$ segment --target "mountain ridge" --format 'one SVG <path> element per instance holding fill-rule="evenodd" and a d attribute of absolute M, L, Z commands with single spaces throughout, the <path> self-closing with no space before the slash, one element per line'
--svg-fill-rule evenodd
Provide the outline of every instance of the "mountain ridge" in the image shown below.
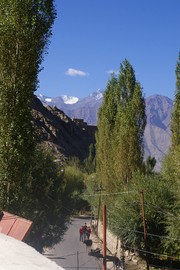
<path fill-rule="evenodd" d="M 144 134 L 144 153 L 145 159 L 149 156 L 155 157 L 157 162 L 155 168 L 156 172 L 161 170 L 162 161 L 164 157 L 167 153 L 169 149 L 171 142 L 171 134 L 170 125 L 171 113 L 173 109 L 173 102 L 170 98 L 157 94 L 150 96 L 145 99 L 146 105 L 146 109 L 147 123 Z M 97 120 L 98 110 L 101 105 L 103 101 L 103 97 L 104 91 L 99 89 L 86 97 L 78 100 L 75 104 L 65 104 L 62 97 L 52 98 L 51 102 L 47 102 L 44 97 L 43 99 L 38 97 L 42 102 L 45 106 L 50 105 L 55 106 L 64 112 L 68 117 L 73 118 L 83 119 L 89 125 L 97 126 Z"/>

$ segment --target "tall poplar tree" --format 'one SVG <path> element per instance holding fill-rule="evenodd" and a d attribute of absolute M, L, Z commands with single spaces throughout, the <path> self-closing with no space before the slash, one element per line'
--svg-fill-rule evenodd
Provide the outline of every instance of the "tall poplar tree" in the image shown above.
<path fill-rule="evenodd" d="M 105 186 L 110 189 L 115 188 L 120 188 L 131 179 L 133 173 L 141 168 L 143 160 L 143 135 L 146 122 L 145 107 L 145 101 L 142 94 L 142 89 L 139 82 L 136 81 L 134 70 L 128 61 L 124 60 L 120 67 L 119 75 L 117 79 L 113 77 L 108 83 L 107 88 L 105 92 L 104 101 L 101 108 L 100 108 L 98 120 L 97 147 L 96 151 L 97 155 L 97 171 Z"/>
<path fill-rule="evenodd" d="M 97 172 L 101 179 L 100 182 L 103 180 L 103 185 L 109 185 L 109 179 L 112 178 L 113 168 L 112 143 L 114 138 L 113 137 L 113 133 L 115 125 L 115 120 L 117 112 L 117 105 L 116 94 L 117 80 L 113 74 L 107 85 L 106 92 L 105 90 L 104 96 L 104 100 L 102 105 L 99 110 L 98 115 L 98 131 L 96 135 L 96 150 Z M 113 181 L 111 181 L 112 186 L 113 185 Z"/>
<path fill-rule="evenodd" d="M 176 66 L 176 90 L 175 94 L 174 109 L 172 116 L 171 122 L 172 138 L 172 147 L 180 146 L 180 52 L 179 54 L 179 59 Z"/>
<path fill-rule="evenodd" d="M 146 123 L 145 105 L 145 101 L 142 92 L 142 88 L 140 84 L 136 79 L 134 70 L 130 63 L 126 59 L 120 66 L 120 71 L 118 79 L 118 89 L 119 96 L 118 111 L 116 117 L 116 128 L 114 150 L 116 158 L 116 178 L 126 183 L 131 179 L 133 172 L 140 170 L 143 162 L 144 147 L 143 142 L 143 138 L 144 130 Z"/>
<path fill-rule="evenodd" d="M 22 189 L 27 185 L 27 181 L 29 164 L 29 157 L 33 154 L 35 142 L 33 136 L 33 129 L 31 123 L 31 114 L 29 105 L 33 97 L 33 93 L 37 89 L 38 81 L 38 73 L 41 68 L 41 64 L 49 42 L 49 38 L 51 34 L 51 28 L 56 15 L 53 0 L 0 0 L 0 91 L 0 174 L 1 206 L 5 209 L 21 200 Z"/>
<path fill-rule="evenodd" d="M 163 163 L 162 169 L 163 175 L 168 180 L 171 187 L 174 191 L 176 197 L 176 201 L 173 206 L 171 210 L 171 214 L 172 216 L 168 216 L 166 224 L 167 224 L 167 228 L 168 238 L 165 242 L 166 247 L 167 251 L 173 254 L 180 254 L 180 245 L 179 241 L 180 237 L 180 52 L 179 54 L 179 58 L 177 62 L 176 69 L 176 87 L 174 105 L 174 109 L 172 115 L 171 121 L 172 139 L 172 144 L 170 150 Z M 173 215 L 176 218 L 172 219 L 172 217 Z"/>

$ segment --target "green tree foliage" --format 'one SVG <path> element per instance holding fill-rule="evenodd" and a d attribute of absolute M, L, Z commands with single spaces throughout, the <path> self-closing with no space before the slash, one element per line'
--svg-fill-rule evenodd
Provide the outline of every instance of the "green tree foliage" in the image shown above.
<path fill-rule="evenodd" d="M 102 105 L 99 110 L 98 115 L 98 131 L 96 135 L 96 155 L 97 167 L 97 171 L 101 179 L 103 179 L 103 184 L 105 185 L 112 176 L 112 169 L 113 171 L 112 163 L 113 159 L 112 154 L 113 132 L 115 125 L 115 119 L 117 111 L 116 91 L 117 81 L 117 80 L 113 74 L 112 77 L 110 81 L 108 82 L 106 90 L 104 96 L 104 100 Z"/>
<path fill-rule="evenodd" d="M 167 257 L 170 256 L 178 257 L 180 252 L 180 222 L 180 180 L 180 151 L 178 138 L 179 132 L 178 127 L 180 119 L 179 116 L 179 95 L 177 90 L 175 104 L 175 109 L 172 118 L 172 131 L 174 134 L 172 145 L 170 152 L 165 159 L 163 164 L 162 175 L 156 175 L 151 173 L 155 162 L 154 158 L 148 158 L 146 162 L 146 176 L 133 175 L 133 181 L 128 186 L 128 193 L 124 195 L 123 194 L 115 200 L 113 200 L 113 207 L 110 211 L 111 219 L 111 228 L 122 240 L 125 246 L 137 248 L 141 250 L 145 248 L 143 241 L 143 226 L 141 214 L 141 207 L 139 191 L 144 189 L 145 199 L 145 209 L 147 224 L 147 248 L 150 253 L 167 254 Z M 178 74 L 179 64 L 177 66 L 176 74 Z M 179 79 L 177 75 L 177 86 Z M 121 227 L 116 225 L 121 223 Z"/>
<path fill-rule="evenodd" d="M 95 172 L 95 148 L 94 144 L 91 144 L 89 147 L 89 156 L 83 161 L 82 170 L 88 173 L 89 174 L 91 174 Z"/>
<path fill-rule="evenodd" d="M 177 63 L 176 70 L 176 88 L 175 97 L 174 106 L 174 110 L 172 114 L 171 124 L 172 136 L 172 147 L 180 146 L 180 52 L 179 54 L 179 59 Z"/>
<path fill-rule="evenodd" d="M 165 157 L 162 168 L 162 173 L 165 178 L 169 183 L 170 186 L 173 187 L 174 193 L 176 197 L 176 200 L 173 206 L 172 211 L 176 218 L 173 218 L 173 216 L 169 215 L 166 223 L 167 227 L 167 232 L 169 237 L 166 241 L 165 244 L 167 251 L 173 254 L 176 253 L 180 253 L 180 241 L 175 239 L 180 239 L 180 53 L 179 55 L 179 60 L 176 67 L 176 88 L 174 106 L 174 110 L 172 114 L 171 122 L 172 136 L 172 144 L 169 152 L 167 156 Z"/>
<path fill-rule="evenodd" d="M 144 163 L 144 171 L 146 175 L 154 173 L 153 172 L 153 170 L 156 164 L 156 160 L 155 157 L 148 156 L 145 162 Z"/>
<path fill-rule="evenodd" d="M 79 203 L 79 196 L 83 189 L 82 174 L 67 166 L 67 171 L 63 173 L 58 169 L 58 165 L 49 154 L 36 147 L 36 140 L 31 122 L 31 114 L 29 105 L 32 100 L 34 92 L 38 86 L 38 73 L 41 69 L 41 65 L 44 55 L 47 51 L 51 30 L 56 14 L 53 0 L 0 0 L 0 106 L 0 175 L 1 179 L 0 190 L 1 207 L 6 210 L 32 220 L 34 224 L 33 228 L 27 240 L 32 245 L 41 251 L 44 246 L 49 246 L 60 241 L 72 213 Z"/>
<path fill-rule="evenodd" d="M 84 189 L 84 177 L 81 171 L 77 168 L 73 166 L 69 166 L 63 167 L 61 163 L 55 162 L 53 157 L 47 150 L 43 150 L 41 147 L 37 147 L 34 154 L 31 158 L 31 167 L 29 171 L 28 182 L 23 194 L 22 200 L 17 202 L 16 205 L 10 205 L 10 212 L 14 212 L 21 216 L 22 216 L 33 221 L 33 227 L 26 241 L 26 242 L 34 247 L 41 252 L 45 246 L 52 246 L 62 240 L 62 237 L 67 228 L 68 224 L 73 213 L 80 210 L 84 204 L 81 195 Z"/>
<path fill-rule="evenodd" d="M 65 203 L 63 199 L 64 194 L 65 182 L 63 178 L 63 174 L 61 170 L 61 166 L 54 162 L 53 158 L 48 152 L 41 149 L 42 148 L 37 148 L 34 155 L 32 156 L 31 165 L 30 171 L 28 179 L 28 184 L 23 194 L 23 201 L 16 203 L 16 208 L 15 210 L 13 204 L 11 207 L 10 212 L 14 212 L 16 210 L 16 213 L 33 221 L 33 227 L 27 240 L 28 243 L 37 249 L 41 252 L 44 246 L 50 246 L 60 241 L 63 234 L 65 230 L 67 225 L 66 223 L 69 219 L 70 215 L 70 211 L 68 212 L 64 209 Z M 66 194 L 67 197 L 72 195 L 70 194 Z"/>
<path fill-rule="evenodd" d="M 7 202 L 8 193 L 11 192 L 11 202 L 15 204 L 17 200 L 21 200 L 20 195 L 24 185 L 26 185 L 26 180 L 29 164 L 29 157 L 33 154 L 35 142 L 33 136 L 33 130 L 31 124 L 31 116 L 29 104 L 33 97 L 33 92 L 36 90 L 38 82 L 37 77 L 40 70 L 43 57 L 48 45 L 48 41 L 51 34 L 51 27 L 55 18 L 55 12 L 53 0 L 0 0 L 0 90 L 0 166 L 1 188 L 1 207 L 8 209 Z"/>
<path fill-rule="evenodd" d="M 101 205 L 101 185 L 98 180 L 97 177 L 96 173 L 92 173 L 92 174 L 86 176 L 85 180 L 86 188 L 84 195 L 84 197 L 89 203 L 90 204 L 92 213 L 98 218 L 100 213 L 99 212 Z"/>
<path fill-rule="evenodd" d="M 97 156 L 97 171 L 99 176 L 103 182 L 103 186 L 107 189 L 118 189 L 128 182 L 132 177 L 132 173 L 141 169 L 143 161 L 143 135 L 146 122 L 145 107 L 145 102 L 142 93 L 142 89 L 140 85 L 136 80 L 134 71 L 129 62 L 126 59 L 120 66 L 120 70 L 118 78 L 113 75 L 109 82 L 108 82 L 104 97 L 104 101 L 99 111 L 98 118 L 98 126 L 96 150 Z"/>
<path fill-rule="evenodd" d="M 145 109 L 145 103 L 144 99 L 142 95 L 142 89 L 140 85 L 136 80 L 134 71 L 132 67 L 126 59 L 120 67 L 120 72 L 118 80 L 118 89 L 120 97 L 120 102 L 118 107 L 118 111 L 116 119 L 116 140 L 114 145 L 116 153 L 115 155 L 117 164 L 118 166 L 118 159 L 120 162 L 119 170 L 117 170 L 117 178 L 120 177 L 121 181 L 127 183 L 132 177 L 132 173 L 137 170 L 141 169 L 143 161 L 143 155 L 144 151 L 143 138 L 144 130 L 146 122 Z"/>
<path fill-rule="evenodd" d="M 66 185 L 64 191 L 65 196 L 67 195 L 65 194 L 70 194 L 69 198 L 65 198 L 67 207 L 69 208 L 69 207 L 73 209 L 75 214 L 76 213 L 79 212 L 83 207 L 87 205 L 86 201 L 83 199 L 81 195 L 85 189 L 84 176 L 84 175 L 80 169 L 78 167 L 74 166 L 67 166 L 65 170 L 64 178 Z"/>
<path fill-rule="evenodd" d="M 140 84 L 136 81 L 133 69 L 126 60 L 120 67 L 120 73 L 113 88 L 108 88 L 109 93 L 102 106 L 99 112 L 97 142 L 97 177 L 93 175 L 88 177 L 88 192 L 90 193 L 89 200 L 95 211 L 97 212 L 98 206 L 98 199 L 96 192 L 93 196 L 93 187 L 102 181 L 106 191 L 101 193 L 101 202 L 107 205 L 107 215 L 108 227 L 112 231 L 120 238 L 123 245 L 130 250 L 134 249 L 139 251 L 146 250 L 151 258 L 154 256 L 160 259 L 167 259 L 171 256 L 174 260 L 179 258 L 180 250 L 180 146 L 179 142 L 180 118 L 179 104 L 180 106 L 179 85 L 180 64 L 178 60 L 176 69 L 177 85 L 176 90 L 174 111 L 172 117 L 172 145 L 170 151 L 164 160 L 161 174 L 156 174 L 152 172 L 156 162 L 155 158 L 149 156 L 143 164 L 143 133 L 146 121 L 145 112 L 145 104 Z M 144 202 L 147 235 L 146 247 L 143 239 L 144 231 L 143 224 L 141 195 L 140 191 L 144 191 L 145 204 Z M 107 107 L 113 99 L 113 114 L 108 114 L 111 110 Z M 111 170 L 108 176 L 104 175 L 102 171 L 105 167 Z M 107 85 L 111 85 L 111 80 Z"/>
<path fill-rule="evenodd" d="M 113 207 L 108 207 L 109 211 L 110 229 L 121 239 L 123 244 L 128 250 L 133 248 L 141 250 L 147 249 L 150 253 L 167 254 L 171 255 L 171 253 L 167 253 L 165 246 L 168 236 L 166 228 L 167 217 L 175 218 L 176 214 L 172 210 L 176 200 L 173 190 L 169 186 L 169 182 L 159 175 L 151 175 L 146 177 L 139 175 L 137 175 L 129 186 L 127 192 L 118 196 L 114 200 Z M 145 247 L 143 238 L 144 234 L 142 212 L 142 197 L 140 191 L 144 190 L 144 204 L 147 232 L 147 246 Z"/>
<path fill-rule="evenodd" d="M 165 158 L 163 162 L 162 171 L 163 176 L 168 182 L 172 190 L 173 188 L 174 195 L 176 199 L 170 213 L 167 217 L 166 224 L 166 228 L 168 236 L 168 237 L 165 242 L 166 251 L 171 254 L 174 255 L 180 254 L 180 201 L 180 147 L 179 145 L 175 147 L 174 144 L 173 146 L 168 154 Z"/>

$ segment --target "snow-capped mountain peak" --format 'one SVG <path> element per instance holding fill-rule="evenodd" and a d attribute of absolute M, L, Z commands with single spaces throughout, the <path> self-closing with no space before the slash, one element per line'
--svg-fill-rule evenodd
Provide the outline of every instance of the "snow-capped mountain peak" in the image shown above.
<path fill-rule="evenodd" d="M 97 91 L 89 95 L 91 96 L 89 97 L 93 97 L 95 100 L 99 100 L 103 98 L 104 91 L 103 90 L 99 88 Z"/>
<path fill-rule="evenodd" d="M 78 102 L 79 100 L 79 98 L 77 97 L 65 95 L 62 95 L 58 97 L 54 98 L 45 96 L 41 94 L 37 94 L 39 95 L 37 96 L 41 101 L 42 102 L 47 104 L 52 105 L 58 101 L 59 103 L 61 99 L 61 105 L 63 101 L 64 104 L 66 104 L 72 105 Z"/>
<path fill-rule="evenodd" d="M 45 101 L 48 102 L 52 102 L 52 98 L 45 98 Z"/>
<path fill-rule="evenodd" d="M 79 98 L 71 96 L 63 95 L 61 96 L 65 104 L 74 104 L 78 102 L 79 100 Z"/>
<path fill-rule="evenodd" d="M 38 94 L 37 96 L 41 101 L 42 102 L 48 102 L 46 103 L 51 102 L 52 102 L 52 98 L 50 97 L 45 96 L 42 94 Z"/>
<path fill-rule="evenodd" d="M 97 100 L 98 100 L 102 98 L 103 98 L 103 94 L 104 93 L 100 92 L 98 94 L 97 92 L 96 99 Z"/>

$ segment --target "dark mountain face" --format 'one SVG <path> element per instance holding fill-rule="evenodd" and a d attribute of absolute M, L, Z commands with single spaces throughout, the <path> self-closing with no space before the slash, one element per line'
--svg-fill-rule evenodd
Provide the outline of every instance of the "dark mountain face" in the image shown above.
<path fill-rule="evenodd" d="M 147 97 L 146 102 L 146 106 L 147 124 L 145 129 L 144 138 L 144 143 L 145 159 L 149 156 L 156 157 L 157 163 L 155 168 L 158 172 L 161 168 L 162 159 L 168 151 L 170 145 L 171 137 L 170 124 L 171 114 L 173 107 L 173 101 L 167 97 L 158 95 Z M 65 114 L 72 118 L 77 118 L 82 119 L 90 125 L 97 125 L 97 118 L 98 110 L 101 105 L 103 101 L 103 90 L 99 90 L 94 93 L 83 99 L 78 100 L 76 103 L 69 104 L 65 104 L 62 97 L 58 97 L 54 99 L 50 98 L 42 97 L 44 96 L 38 97 L 42 100 L 43 104 L 48 104 L 57 106 L 59 109 L 63 110 Z"/>
<path fill-rule="evenodd" d="M 35 124 L 39 139 L 42 144 L 46 147 L 51 149 L 53 153 L 57 158 L 64 159 L 75 156 L 82 160 L 89 156 L 89 145 L 95 143 L 95 133 L 96 127 L 87 126 L 87 124 L 82 121 L 77 121 L 73 120 L 67 116 L 64 112 L 55 107 L 47 106 L 43 106 L 40 100 L 35 97 L 31 105 L 34 125 Z"/>

